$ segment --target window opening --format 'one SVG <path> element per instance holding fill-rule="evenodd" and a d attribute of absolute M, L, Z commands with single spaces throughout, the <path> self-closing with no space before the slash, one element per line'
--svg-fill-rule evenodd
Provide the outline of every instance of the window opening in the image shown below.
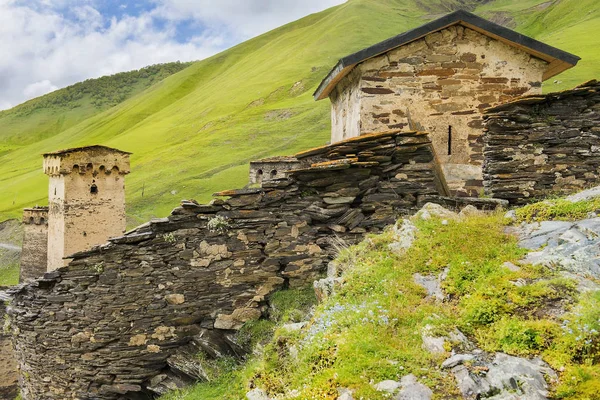
<path fill-rule="evenodd" d="M 452 126 L 449 126 L 448 129 L 448 150 L 447 154 L 450 155 L 452 154 Z"/>

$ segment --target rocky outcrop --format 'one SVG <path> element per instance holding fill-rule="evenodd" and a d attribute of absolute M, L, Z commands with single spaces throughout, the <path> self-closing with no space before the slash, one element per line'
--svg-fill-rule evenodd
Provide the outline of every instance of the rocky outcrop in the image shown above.
<path fill-rule="evenodd" d="M 545 221 L 537 223 L 526 224 L 519 229 L 520 245 L 525 248 L 532 250 L 525 259 L 525 263 L 540 264 L 586 278 L 600 279 L 600 218 L 591 218 L 575 222 L 561 221 Z"/>
<path fill-rule="evenodd" d="M 145 398 L 177 384 L 176 376 L 185 375 L 188 368 L 178 355 L 199 337 L 205 338 L 203 349 L 212 348 L 215 353 L 234 351 L 227 335 L 248 320 L 259 318 L 266 307 L 268 294 L 283 287 L 297 287 L 313 281 L 324 269 L 336 251 L 336 244 L 360 242 L 366 232 L 376 232 L 395 222 L 400 215 L 414 212 L 423 199 L 445 192 L 433 166 L 434 158 L 427 134 L 413 132 L 391 132 L 356 138 L 296 155 L 302 167 L 288 172 L 288 178 L 265 182 L 261 188 L 220 192 L 217 199 L 205 206 L 186 200 L 167 218 L 154 220 L 102 246 L 73 255 L 69 266 L 46 274 L 40 280 L 14 288 L 10 312 L 15 345 L 22 374 L 21 390 L 24 399 L 90 399 Z"/>
<path fill-rule="evenodd" d="M 598 183 L 600 173 L 600 83 L 592 81 L 571 90 L 539 96 L 530 96 L 486 110 L 485 117 L 486 132 L 483 136 L 484 144 L 484 186 L 486 193 L 494 197 L 506 199 L 517 205 L 530 199 L 541 198 L 551 193 L 568 194 Z"/>

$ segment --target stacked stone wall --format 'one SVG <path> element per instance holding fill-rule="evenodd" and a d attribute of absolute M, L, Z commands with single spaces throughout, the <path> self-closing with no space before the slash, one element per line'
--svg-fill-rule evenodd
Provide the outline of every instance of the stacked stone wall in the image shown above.
<path fill-rule="evenodd" d="M 542 198 L 550 194 L 566 194 L 598 184 L 600 176 L 600 82 L 591 81 L 572 90 L 540 96 L 531 96 L 487 110 L 485 114 L 484 155 L 484 185 L 486 193 L 493 197 L 506 199 L 513 203 L 518 204 Z"/>
<path fill-rule="evenodd" d="M 18 392 L 18 384 L 17 364 L 11 339 L 11 335 L 5 332 L 3 326 L 6 319 L 5 318 L 6 307 L 4 303 L 8 298 L 1 289 L 7 289 L 0 287 L 0 372 L 0 399 L 15 399 Z"/>
<path fill-rule="evenodd" d="M 444 192 L 444 186 L 437 176 L 431 142 L 426 134 L 414 132 L 393 132 L 366 136 L 296 154 L 303 166 L 288 173 L 288 178 L 264 183 L 262 188 L 226 191 L 217 194 L 218 198 L 206 206 L 186 201 L 167 218 L 152 221 L 102 246 L 74 255 L 70 265 L 45 274 L 42 279 L 14 290 L 10 312 L 19 365 L 22 372 L 21 390 L 24 399 L 135 399 L 163 392 L 160 388 L 172 371 L 174 352 L 197 338 L 209 348 L 228 341 L 229 334 L 248 320 L 259 318 L 266 307 L 268 295 L 281 288 L 301 286 L 316 279 L 334 255 L 340 241 L 350 244 L 360 241 L 367 232 L 377 232 L 393 222 L 402 214 L 413 212 L 422 200 Z"/>

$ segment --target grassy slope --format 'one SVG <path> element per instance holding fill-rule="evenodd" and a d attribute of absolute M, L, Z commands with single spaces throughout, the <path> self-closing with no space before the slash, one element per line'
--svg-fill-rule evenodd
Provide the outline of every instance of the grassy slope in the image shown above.
<path fill-rule="evenodd" d="M 553 398 L 574 399 L 597 399 L 600 386 L 600 291 L 575 295 L 573 282 L 560 276 L 552 269 L 522 265 L 520 271 L 511 271 L 502 265 L 505 261 L 516 262 L 526 253 L 517 246 L 516 239 L 505 234 L 502 213 L 488 216 L 473 216 L 443 225 L 439 219 L 414 221 L 420 229 L 411 249 L 401 258 L 390 252 L 391 232 L 371 237 L 355 247 L 342 251 L 336 262 L 345 269 L 343 287 L 318 307 L 314 316 L 302 333 L 276 329 L 274 338 L 256 351 L 247 364 L 236 367 L 230 363 L 213 375 L 213 380 L 186 391 L 167 395 L 164 400 L 242 399 L 250 387 L 259 387 L 275 395 L 297 390 L 298 399 L 336 399 L 339 387 L 352 388 L 354 398 L 375 399 L 390 398 L 374 390 L 372 384 L 387 379 L 397 380 L 410 372 L 434 390 L 436 399 L 460 398 L 454 378 L 438 366 L 452 353 L 434 355 L 422 350 L 421 332 L 427 328 L 433 336 L 443 336 L 458 328 L 482 349 L 492 353 L 498 351 L 525 357 L 540 356 L 559 372 L 560 381 L 552 383 Z M 441 303 L 428 298 L 424 289 L 413 282 L 413 273 L 438 276 L 447 267 L 449 272 L 442 286 L 449 299 Z M 561 218 L 577 216 L 583 204 L 569 208 L 553 209 L 554 217 Z M 573 306 L 565 316 L 553 317 L 552 308 L 561 301 Z M 518 211 L 523 217 L 545 205 L 539 203 L 533 211 L 530 206 Z M 264 326 L 255 333 L 265 338 Z M 526 284 L 519 286 L 510 283 L 520 279 Z M 451 347 L 461 347 L 455 342 Z"/>
<path fill-rule="evenodd" d="M 168 213 L 181 198 L 209 199 L 212 191 L 243 186 L 247 181 L 247 161 L 264 156 L 291 153 L 301 149 L 325 143 L 329 136 L 329 106 L 326 100 L 315 104 L 310 94 L 339 57 L 423 23 L 423 13 L 446 12 L 460 2 L 428 2 L 426 11 L 411 0 L 352 0 L 345 4 L 307 17 L 244 43 L 213 57 L 195 64 L 117 106 L 50 137 L 0 155 L 0 219 L 17 215 L 21 207 L 45 203 L 47 179 L 40 171 L 41 153 L 65 147 L 96 143 L 117 147 L 134 153 L 132 173 L 128 178 L 127 197 L 131 224 Z M 566 74 L 562 85 L 551 85 L 551 89 L 568 87 L 597 75 L 599 71 L 594 63 L 599 57 L 595 48 L 600 42 L 600 26 L 597 7 L 592 0 L 563 0 L 543 10 L 526 9 L 543 1 L 495 0 L 474 11 L 484 14 L 499 10 L 515 13 L 519 31 L 533 35 L 585 57 L 581 67 Z"/>

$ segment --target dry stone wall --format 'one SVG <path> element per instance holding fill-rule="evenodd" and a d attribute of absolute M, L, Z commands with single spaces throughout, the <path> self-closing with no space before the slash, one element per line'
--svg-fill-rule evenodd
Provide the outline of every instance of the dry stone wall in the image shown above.
<path fill-rule="evenodd" d="M 18 379 L 16 358 L 14 353 L 11 339 L 11 335 L 5 332 L 2 325 L 4 324 L 5 318 L 5 302 L 8 298 L 1 289 L 7 289 L 0 286 L 0 321 L 3 321 L 0 325 L 0 399 L 12 399 L 16 398 L 18 391 L 18 387 L 17 383 Z"/>
<path fill-rule="evenodd" d="M 74 255 L 70 265 L 45 274 L 43 278 L 15 289 L 9 312 L 22 377 L 21 390 L 24 399 L 139 399 L 157 392 L 172 371 L 175 351 L 198 339 L 207 348 L 234 348 L 227 335 L 248 320 L 259 318 L 266 305 L 267 296 L 277 289 L 303 285 L 317 278 L 336 251 L 333 242 L 354 243 L 362 239 L 365 233 L 379 231 L 396 220 L 399 215 L 414 211 L 422 199 L 446 192 L 436 172 L 431 142 L 426 134 L 414 132 L 392 132 L 364 136 L 298 154 L 299 168 L 288 172 L 288 178 L 264 182 L 262 188 L 226 191 L 207 206 L 186 200 L 167 218 L 154 220 L 102 246 Z"/>
<path fill-rule="evenodd" d="M 531 96 L 487 110 L 485 114 L 486 131 L 484 135 L 484 184 L 486 192 L 493 197 L 506 199 L 516 204 L 542 198 L 550 194 L 566 194 L 598 184 L 600 174 L 600 82 L 591 81 L 572 90 L 540 96 Z"/>

